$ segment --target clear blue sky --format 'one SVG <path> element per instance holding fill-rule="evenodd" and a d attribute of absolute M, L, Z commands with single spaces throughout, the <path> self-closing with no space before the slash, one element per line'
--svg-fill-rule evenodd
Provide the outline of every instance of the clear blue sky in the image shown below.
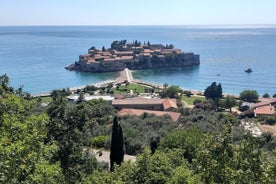
<path fill-rule="evenodd" d="M 0 0 L 0 25 L 89 25 L 194 25 L 217 24 L 276 24 L 276 0 L 187 0 L 101 0 Z"/>

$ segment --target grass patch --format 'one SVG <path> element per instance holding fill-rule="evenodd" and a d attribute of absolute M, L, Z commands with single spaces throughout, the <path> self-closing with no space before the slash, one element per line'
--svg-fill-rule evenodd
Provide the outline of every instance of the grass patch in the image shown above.
<path fill-rule="evenodd" d="M 190 105 L 193 105 L 193 102 L 197 99 L 204 101 L 205 99 L 205 97 L 203 96 L 193 96 L 189 97 L 185 96 L 183 96 L 182 95 L 181 100 L 184 101 Z"/>
<path fill-rule="evenodd" d="M 52 102 L 52 97 L 50 96 L 46 96 L 44 97 L 37 97 L 32 100 L 34 100 L 38 102 L 39 102 L 40 98 L 41 99 L 41 103 L 48 103 Z"/>
<path fill-rule="evenodd" d="M 151 88 L 140 85 L 131 83 L 131 84 L 121 86 L 117 88 L 116 88 L 113 90 L 115 94 L 129 93 L 132 89 L 133 93 L 143 93 L 147 91 L 147 90 Z"/>
<path fill-rule="evenodd" d="M 52 102 L 52 97 L 48 96 L 46 97 L 42 97 L 42 103 L 45 103 L 50 102 L 48 103 Z"/>

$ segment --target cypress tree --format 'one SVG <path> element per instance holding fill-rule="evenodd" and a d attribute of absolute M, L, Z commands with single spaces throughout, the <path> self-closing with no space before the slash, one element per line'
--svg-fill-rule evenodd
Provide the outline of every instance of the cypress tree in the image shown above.
<path fill-rule="evenodd" d="M 117 116 L 115 116 L 113 121 L 112 134 L 111 141 L 110 158 L 110 171 L 113 171 L 114 169 L 114 163 L 116 163 L 118 165 L 120 165 L 123 160 L 124 155 L 123 144 L 123 134 L 122 129 L 118 122 Z"/>

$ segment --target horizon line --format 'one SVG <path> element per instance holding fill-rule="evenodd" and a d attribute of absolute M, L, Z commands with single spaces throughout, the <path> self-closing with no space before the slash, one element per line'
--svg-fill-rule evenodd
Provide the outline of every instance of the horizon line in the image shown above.
<path fill-rule="evenodd" d="M 276 27 L 276 24 L 152 24 L 154 25 L 146 24 L 98 24 L 92 25 L 86 24 L 88 25 L 69 24 L 63 24 L 65 25 L 59 24 L 39 25 L 33 24 L 35 25 L 0 25 L 0 27 L 54 27 L 52 26 L 59 27 L 88 27 L 92 26 L 99 27 L 137 27 L 142 26 L 147 27 L 149 26 L 154 27 L 163 26 L 188 27 L 212 27 L 225 28 L 223 27 L 232 28 L 267 28 Z"/>

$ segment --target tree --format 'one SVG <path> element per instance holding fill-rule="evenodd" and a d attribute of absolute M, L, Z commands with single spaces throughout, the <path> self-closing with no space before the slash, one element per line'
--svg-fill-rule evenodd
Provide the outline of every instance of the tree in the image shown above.
<path fill-rule="evenodd" d="M 229 95 L 225 98 L 227 99 L 222 100 L 222 106 L 226 108 L 229 108 L 230 110 L 231 113 L 232 111 L 232 107 L 236 106 L 237 104 L 237 100 L 234 98 L 236 97 L 230 96 Z"/>
<path fill-rule="evenodd" d="M 7 93 L 13 93 L 14 91 L 13 87 L 10 87 L 9 84 L 9 77 L 5 74 L 1 76 L 0 77 L 0 95 L 4 93 L 4 92 Z"/>
<path fill-rule="evenodd" d="M 218 99 L 222 98 L 222 88 L 220 82 L 217 86 L 216 82 L 213 82 L 211 85 L 206 88 L 204 92 L 204 96 L 208 99 L 212 99 L 214 101 L 218 101 Z"/>
<path fill-rule="evenodd" d="M 266 92 L 263 96 L 263 98 L 270 98 L 270 95 L 267 93 Z"/>
<path fill-rule="evenodd" d="M 49 122 L 49 117 L 45 114 L 36 115 L 31 112 L 32 106 L 32 102 L 7 90 L 0 94 L 0 169 L 0 183 L 42 183 L 40 181 L 48 181 L 45 183 L 53 183 L 55 177 L 55 182 L 64 183 L 64 182 L 59 163 L 52 163 L 51 160 L 53 156 L 57 151 L 57 147 L 55 143 L 47 144 L 45 142 L 47 130 L 47 125 Z M 12 89 L 8 85 L 8 81 L 6 81 L 4 85 L 6 89 Z"/>
<path fill-rule="evenodd" d="M 118 124 L 118 120 L 117 116 L 115 116 L 113 121 L 112 134 L 111 142 L 110 157 L 110 171 L 113 171 L 114 169 L 114 163 L 117 163 L 115 164 L 120 165 L 123 160 L 124 155 L 123 144 L 123 134 L 122 129 L 119 123 Z"/>
<path fill-rule="evenodd" d="M 98 167 L 95 157 L 90 154 L 89 150 L 84 150 L 86 139 L 91 139 L 91 133 L 89 137 L 90 125 L 92 124 L 97 113 L 101 114 L 103 112 L 100 112 L 91 106 L 90 107 L 90 102 L 85 102 L 69 107 L 67 105 L 64 96 L 56 95 L 52 102 L 49 106 L 48 113 L 50 117 L 50 122 L 48 126 L 48 142 L 56 142 L 58 146 L 58 150 L 53 159 L 53 162 L 59 162 L 61 166 L 63 174 L 65 177 L 66 183 L 74 183 L 81 182 L 84 176 L 92 173 L 94 169 Z M 90 113 L 92 110 L 95 114 Z M 102 108 L 100 106 L 97 108 Z"/>
<path fill-rule="evenodd" d="M 180 87 L 178 86 L 173 85 L 171 86 L 170 86 L 166 88 L 162 91 L 160 95 L 161 95 L 162 98 L 166 97 L 173 98 L 179 98 L 179 93 L 183 92 L 182 91 Z"/>
<path fill-rule="evenodd" d="M 183 150 L 183 154 L 184 158 L 191 162 L 194 158 L 197 152 L 199 147 L 203 142 L 206 137 L 203 133 L 203 131 L 195 127 L 188 127 L 190 128 L 169 133 L 161 141 L 160 145 L 161 149 L 170 149 L 179 148 Z"/>
<path fill-rule="evenodd" d="M 165 82 L 163 85 L 164 88 L 167 88 L 169 86 L 168 83 Z"/>
<path fill-rule="evenodd" d="M 241 100 L 249 102 L 257 102 L 259 96 L 258 95 L 257 91 L 255 90 L 245 90 L 241 92 L 240 95 L 240 100 Z"/>

